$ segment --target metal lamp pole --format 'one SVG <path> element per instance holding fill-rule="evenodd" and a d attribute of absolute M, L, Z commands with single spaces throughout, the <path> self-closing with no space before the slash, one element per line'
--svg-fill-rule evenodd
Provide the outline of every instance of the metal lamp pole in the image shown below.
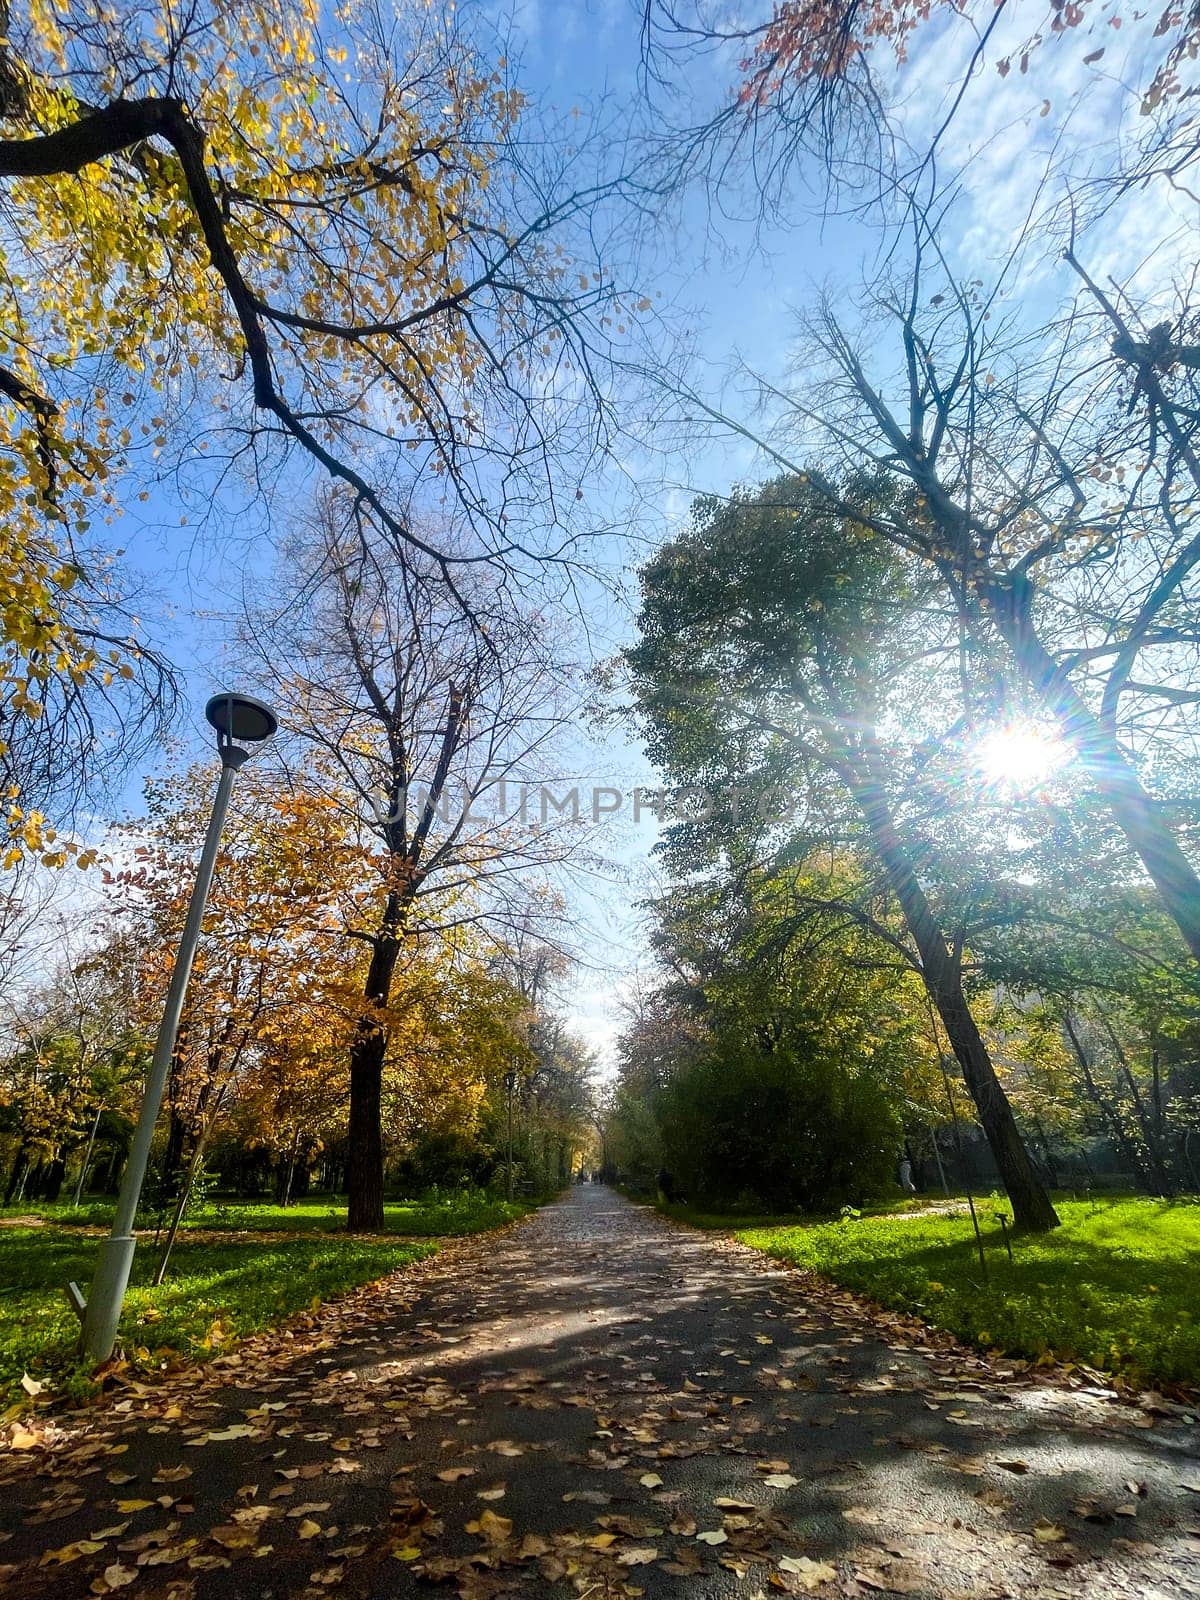
<path fill-rule="evenodd" d="M 170 983 L 139 1115 L 121 1185 L 111 1233 L 101 1247 L 96 1273 L 86 1302 L 76 1284 L 68 1285 L 68 1296 L 83 1320 L 83 1345 L 86 1355 L 98 1363 L 107 1360 L 113 1348 L 136 1247 L 133 1228 L 148 1164 L 152 1140 L 167 1081 L 186 992 L 217 859 L 220 838 L 235 775 L 251 753 L 233 741 L 259 742 L 271 737 L 278 725 L 274 714 L 260 702 L 243 695 L 215 695 L 206 706 L 206 718 L 217 730 L 222 769 Z"/>

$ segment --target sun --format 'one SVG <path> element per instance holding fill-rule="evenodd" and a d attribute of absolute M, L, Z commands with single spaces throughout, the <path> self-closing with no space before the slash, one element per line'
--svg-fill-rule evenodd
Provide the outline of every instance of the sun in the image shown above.
<path fill-rule="evenodd" d="M 1028 793 L 1052 778 L 1069 758 L 1069 750 L 1061 738 L 1050 728 L 1028 721 L 1018 720 L 990 730 L 981 737 L 974 747 L 972 760 L 979 775 L 989 787 L 1014 793 Z"/>

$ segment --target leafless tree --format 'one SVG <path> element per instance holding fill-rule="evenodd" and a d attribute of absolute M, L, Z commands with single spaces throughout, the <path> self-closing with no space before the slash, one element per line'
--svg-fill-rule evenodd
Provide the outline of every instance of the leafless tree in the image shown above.
<path fill-rule="evenodd" d="M 371 951 L 362 1012 L 350 1056 L 349 1225 L 358 1230 L 382 1226 L 383 1157 L 380 1118 L 388 998 L 407 942 L 469 926 L 501 930 L 526 926 L 530 898 L 548 900 L 547 870 L 572 858 L 581 841 L 574 804 L 540 785 L 548 776 L 577 692 L 572 664 L 556 624 L 546 615 L 513 607 L 500 583 L 477 571 L 471 588 L 441 584 L 436 569 L 417 566 L 407 545 L 366 519 L 356 498 L 332 496 L 288 556 L 291 584 L 281 607 L 250 611 L 243 628 L 246 657 L 281 709 L 285 730 L 282 750 L 306 761 L 306 781 L 326 782 L 349 827 L 372 851 L 375 871 L 347 918 L 346 933 Z"/>

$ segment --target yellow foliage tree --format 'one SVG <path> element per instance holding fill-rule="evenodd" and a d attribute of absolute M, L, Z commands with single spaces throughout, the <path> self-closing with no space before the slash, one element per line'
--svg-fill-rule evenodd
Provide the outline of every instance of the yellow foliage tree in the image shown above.
<path fill-rule="evenodd" d="M 452 8 L 347 0 L 333 10 L 312 0 L 202 0 L 181 10 L 160 0 L 118 0 L 100 14 L 84 0 L 0 2 L 0 504 L 0 686 L 7 714 L 39 717 L 49 684 L 75 687 L 134 671 L 120 640 L 107 640 L 75 598 L 95 563 L 80 556 L 94 519 L 115 516 L 128 487 L 147 499 L 151 478 L 197 470 L 206 502 L 218 477 L 236 468 L 260 487 L 292 469 L 325 472 L 348 487 L 358 512 L 445 571 L 461 558 L 509 562 L 561 553 L 563 534 L 547 474 L 605 445 L 607 399 L 596 366 L 608 353 L 621 303 L 594 256 L 572 257 L 588 215 L 612 189 L 575 178 L 579 149 L 535 173 L 511 133 L 523 105 L 502 57 L 489 66 L 462 33 Z M 414 482 L 430 482 L 464 512 L 476 535 L 472 550 L 431 547 L 409 518 Z M 8 793 L 11 852 L 42 847 L 44 822 Z M 521 539 L 509 532 L 508 504 L 523 505 Z M 548 536 L 533 548 L 540 504 Z"/>

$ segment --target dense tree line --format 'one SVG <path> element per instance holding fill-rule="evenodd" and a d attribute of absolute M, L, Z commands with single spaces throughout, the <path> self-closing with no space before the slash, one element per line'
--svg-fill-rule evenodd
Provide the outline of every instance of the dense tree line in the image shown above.
<path fill-rule="evenodd" d="M 615 1128 L 636 1146 L 650 1128 L 665 1169 L 698 1199 L 825 1207 L 888 1189 L 902 1154 L 924 1149 L 946 1123 L 977 1123 L 1020 1227 L 1054 1226 L 1049 1188 L 1097 1159 L 1155 1194 L 1194 1187 L 1199 985 L 1189 950 L 1106 806 L 1106 766 L 1077 775 L 1065 748 L 1030 723 L 1011 724 L 1018 688 L 1005 684 L 1003 660 L 973 647 L 964 676 L 961 620 L 920 555 L 878 535 L 879 524 L 903 517 L 904 486 L 885 474 L 833 483 L 817 469 L 694 506 L 691 527 L 643 567 L 639 640 L 625 655 L 631 698 L 653 760 L 680 793 L 680 813 L 660 847 L 676 885 L 650 908 L 666 978 L 652 1009 L 626 1032 Z M 1035 758 L 1023 785 L 993 763 Z M 986 743 L 998 707 L 1005 713 L 998 744 Z M 1185 830 L 1194 812 L 1175 806 Z"/>
<path fill-rule="evenodd" d="M 173 1063 L 145 1211 L 163 1220 L 211 1187 L 290 1202 L 314 1187 L 343 1192 L 353 1169 L 347 1056 L 361 1024 L 368 950 L 344 930 L 371 886 L 371 862 L 324 783 L 250 769 L 235 797 Z M 508 1185 L 507 1107 L 513 1103 L 515 1192 L 547 1193 L 569 1179 L 589 1135 L 587 1117 L 593 1061 L 556 1017 L 556 985 L 534 979 L 549 960 L 561 977 L 567 961 L 530 915 L 511 945 L 481 934 L 463 909 L 469 893 L 459 884 L 453 896 L 459 914 L 439 927 L 410 928 L 398 944 L 393 985 L 378 1021 L 383 1039 L 379 1111 L 381 1189 L 414 1193 L 435 1185 Z M 202 766 L 149 785 L 147 814 L 115 828 L 107 846 L 109 894 L 42 977 L 6 997 L 0 1065 L 0 1150 L 6 1203 L 69 1199 L 74 1192 L 112 1193 L 120 1175 L 186 904 L 196 850 L 207 819 L 209 772 Z"/>

